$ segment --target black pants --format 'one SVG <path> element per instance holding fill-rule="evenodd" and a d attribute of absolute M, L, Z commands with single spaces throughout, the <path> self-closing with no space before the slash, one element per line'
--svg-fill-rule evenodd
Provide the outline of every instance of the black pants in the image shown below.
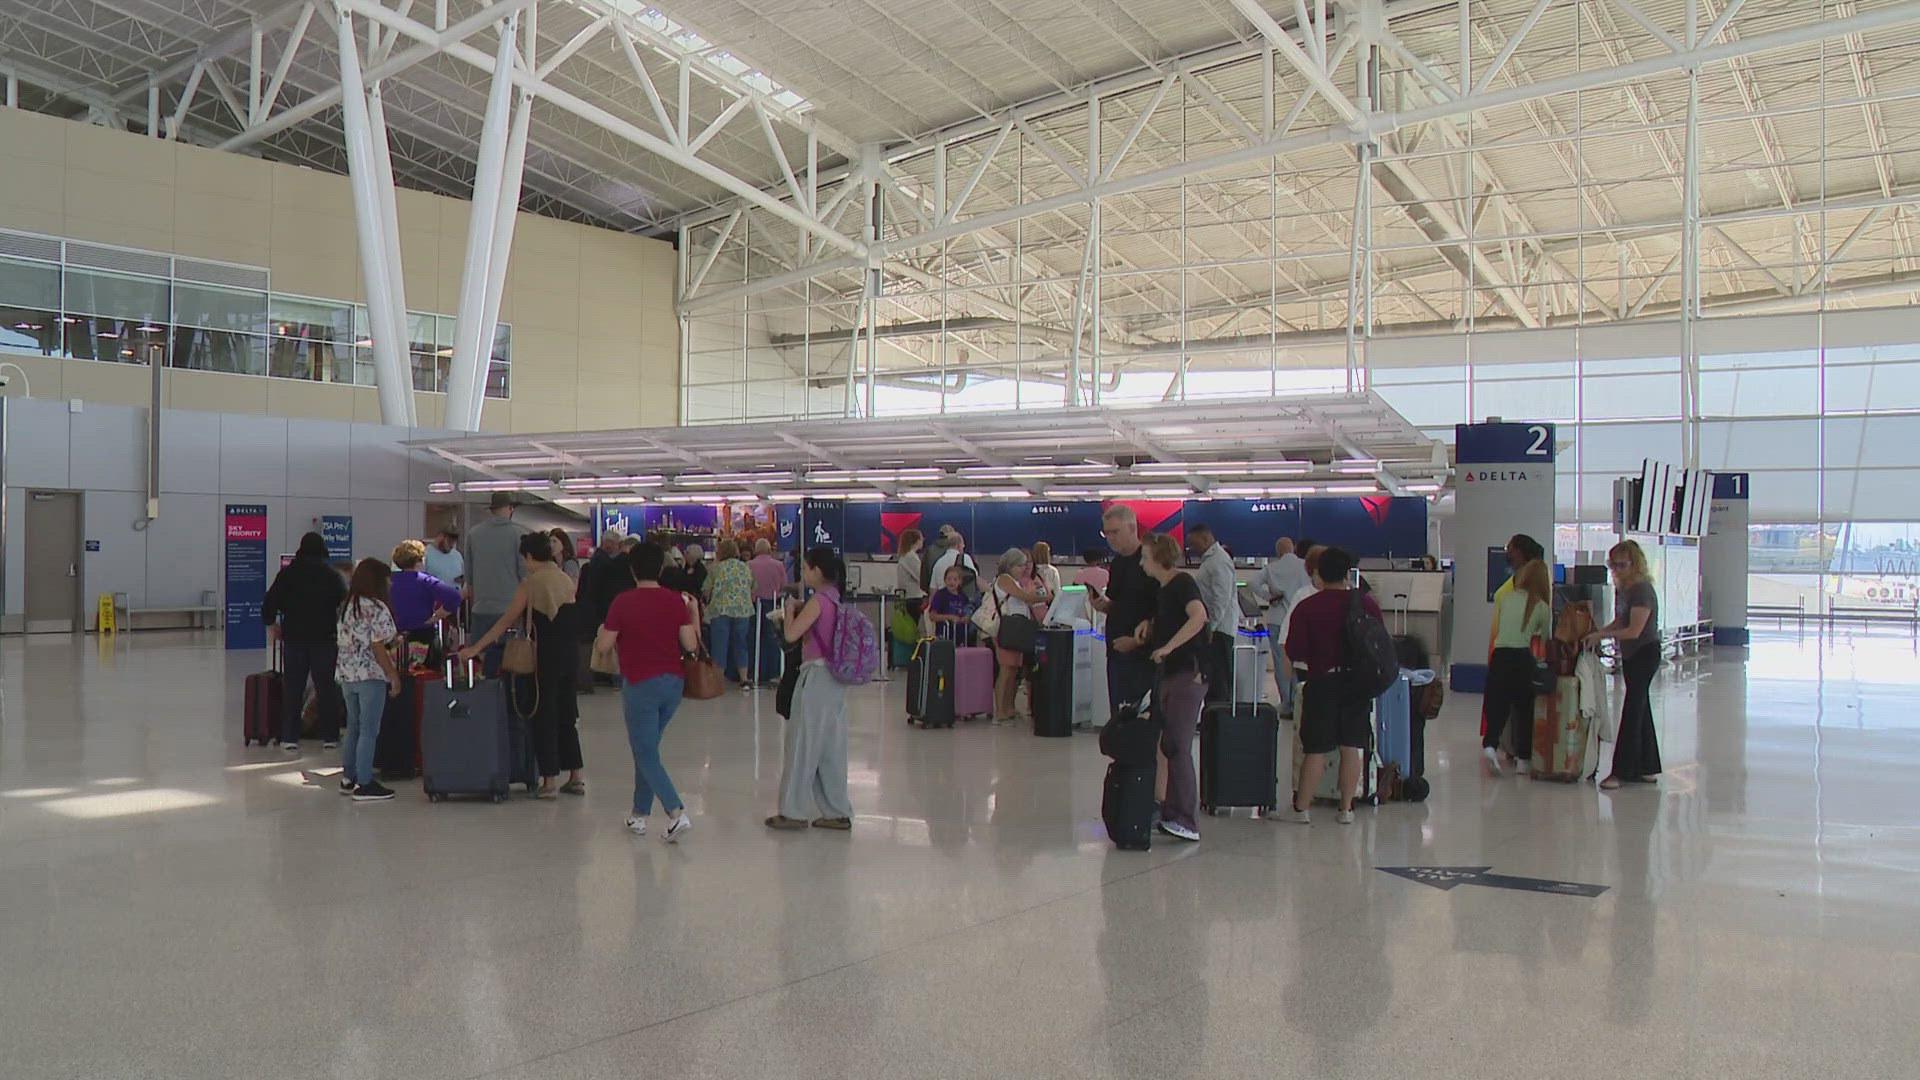
<path fill-rule="evenodd" d="M 1534 690 L 1531 679 L 1536 662 L 1530 650 L 1522 648 L 1496 648 L 1492 653 L 1485 693 L 1486 727 L 1483 746 L 1498 747 L 1502 731 L 1510 722 L 1513 726 L 1511 748 L 1514 757 L 1523 760 L 1531 757 L 1534 716 Z"/>
<path fill-rule="evenodd" d="M 515 679 L 516 706 L 527 719 L 539 773 L 543 777 L 553 777 L 564 771 L 576 770 L 584 767 L 578 729 L 578 707 L 576 695 L 577 657 L 573 648 L 548 649 L 540 656 L 537 680 Z M 526 699 L 537 694 L 537 704 Z"/>
<path fill-rule="evenodd" d="M 1658 775 L 1662 770 L 1650 698 L 1650 687 L 1662 659 L 1658 646 L 1645 646 L 1623 658 L 1622 663 L 1625 691 L 1611 774 L 1624 781 L 1645 779 Z"/>
<path fill-rule="evenodd" d="M 285 642 L 283 646 L 283 700 L 284 708 L 282 741 L 298 742 L 301 736 L 302 717 L 307 685 L 310 679 L 316 691 L 319 727 L 316 733 L 324 741 L 338 741 L 344 717 L 344 702 L 336 681 L 337 646 L 333 644 L 313 644 Z"/>
<path fill-rule="evenodd" d="M 1208 654 L 1210 661 L 1209 670 L 1203 671 L 1207 684 L 1206 702 L 1210 704 L 1232 701 L 1233 694 L 1235 635 L 1216 631 L 1209 631 Z"/>
<path fill-rule="evenodd" d="M 1156 678 L 1156 668 L 1145 648 L 1138 648 L 1131 652 L 1116 652 L 1109 643 L 1107 654 L 1107 671 L 1110 707 L 1117 710 L 1122 704 L 1136 704 L 1153 688 Z"/>

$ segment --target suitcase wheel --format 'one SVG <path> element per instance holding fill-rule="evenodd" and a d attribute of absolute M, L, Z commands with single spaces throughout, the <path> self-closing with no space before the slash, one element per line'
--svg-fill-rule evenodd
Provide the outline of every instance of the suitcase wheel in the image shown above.
<path fill-rule="evenodd" d="M 446 801 L 447 796 L 444 793 L 431 791 L 426 793 L 430 802 L 437 803 Z"/>
<path fill-rule="evenodd" d="M 507 799 L 507 794 L 496 792 L 490 797 L 495 804 L 503 802 Z"/>

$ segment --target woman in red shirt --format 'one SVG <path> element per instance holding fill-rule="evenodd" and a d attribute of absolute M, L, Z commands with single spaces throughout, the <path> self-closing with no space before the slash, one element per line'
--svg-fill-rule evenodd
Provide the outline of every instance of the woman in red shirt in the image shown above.
<path fill-rule="evenodd" d="M 636 771 L 635 792 L 627 828 L 636 835 L 643 835 L 656 796 L 669 823 L 663 838 L 673 844 L 690 828 L 691 821 L 659 755 L 663 730 L 676 712 L 684 689 L 682 655 L 699 649 L 699 633 L 689 600 L 681 593 L 661 587 L 660 576 L 668 558 L 662 545 L 650 542 L 639 545 L 628 558 L 637 585 L 615 598 L 594 646 L 598 652 L 617 651 L 622 684 L 625 720 Z"/>

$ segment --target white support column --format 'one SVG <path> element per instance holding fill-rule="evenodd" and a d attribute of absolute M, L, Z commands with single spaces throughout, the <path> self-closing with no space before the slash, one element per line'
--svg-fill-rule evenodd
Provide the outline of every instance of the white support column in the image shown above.
<path fill-rule="evenodd" d="M 159 138 L 163 136 L 160 127 L 160 89 L 157 81 L 150 79 L 147 88 L 147 100 L 146 121 L 147 135 L 151 138 Z"/>
<path fill-rule="evenodd" d="M 380 203 L 383 253 L 387 266 L 391 300 L 392 337 L 400 354 L 400 362 L 408 390 L 405 396 L 408 427 L 417 426 L 417 410 L 413 389 L 408 308 L 406 303 L 402 253 L 397 211 L 397 194 L 391 163 L 391 154 L 380 86 L 376 82 L 368 91 L 369 133 L 372 145 L 377 190 Z"/>
<path fill-rule="evenodd" d="M 384 423 L 397 426 L 409 425 L 411 415 L 411 383 L 404 359 L 405 344 L 392 338 L 394 296 L 385 249 L 384 217 L 368 109 L 351 13 L 343 9 L 336 12 L 341 76 L 343 121 L 360 254 L 373 341 L 377 387 Z"/>
<path fill-rule="evenodd" d="M 482 324 L 504 173 L 512 102 L 514 46 L 518 22 L 517 14 L 501 25 L 491 87 L 476 163 L 477 167 L 446 407 L 445 426 L 453 430 L 478 431 L 480 421 L 485 368 Z"/>
<path fill-rule="evenodd" d="M 1700 304 L 1700 250 L 1699 119 L 1699 71 L 1695 68 L 1688 71 L 1688 91 L 1683 188 L 1681 335 L 1682 452 L 1685 468 L 1699 468 L 1699 444 L 1700 418 L 1699 397 L 1700 375 L 1696 328 Z"/>
<path fill-rule="evenodd" d="M 486 382 L 490 372 L 491 346 L 498 323 L 506 273 L 509 267 L 529 137 L 532 93 L 522 92 L 517 103 L 508 142 L 489 262 L 479 340 L 478 361 L 474 368 L 475 383 L 471 390 L 474 407 L 474 430 L 478 430 L 484 409 Z"/>

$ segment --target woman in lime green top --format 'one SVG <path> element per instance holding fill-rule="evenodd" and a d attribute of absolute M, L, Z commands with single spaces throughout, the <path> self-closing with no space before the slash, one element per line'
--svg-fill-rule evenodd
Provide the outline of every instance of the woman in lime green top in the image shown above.
<path fill-rule="evenodd" d="M 1486 726 L 1483 751 L 1497 770 L 1530 760 L 1533 729 L 1535 656 L 1531 643 L 1549 636 L 1552 608 L 1548 571 L 1544 560 L 1533 559 L 1520 566 L 1514 577 L 1514 588 L 1497 595 L 1494 616 L 1494 639 L 1486 689 Z M 1500 737 L 1508 722 L 1513 724 L 1511 755 L 1498 750 Z"/>

